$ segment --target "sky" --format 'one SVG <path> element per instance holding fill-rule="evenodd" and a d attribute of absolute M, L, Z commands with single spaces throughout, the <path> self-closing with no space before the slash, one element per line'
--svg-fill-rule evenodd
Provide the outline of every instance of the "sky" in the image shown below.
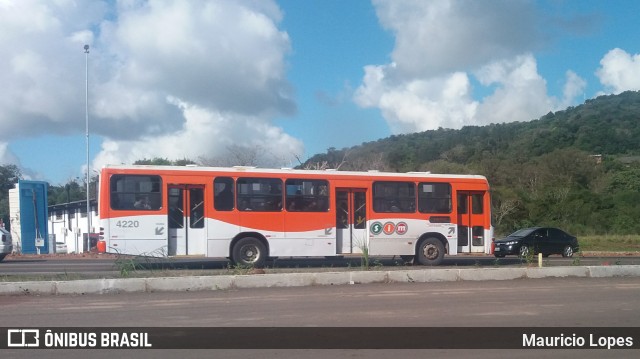
<path fill-rule="evenodd" d="M 56 186 L 83 177 L 87 167 L 86 118 L 89 123 L 89 160 L 92 174 L 106 164 L 130 164 L 137 160 L 155 158 L 203 160 L 226 157 L 233 148 L 257 149 L 264 167 L 290 167 L 328 149 L 350 147 L 389 136 L 436 129 L 533 120 L 549 112 L 576 106 L 596 96 L 640 89 L 640 1 L 547 0 L 535 1 L 501 0 L 256 0 L 156 1 L 152 0 L 90 1 L 66 0 L 0 0 L 0 165 L 17 164 L 26 179 L 45 180 Z"/>

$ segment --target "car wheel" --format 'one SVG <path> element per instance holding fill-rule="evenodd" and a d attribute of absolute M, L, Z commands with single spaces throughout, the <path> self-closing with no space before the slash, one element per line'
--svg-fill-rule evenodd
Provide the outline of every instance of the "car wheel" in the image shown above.
<path fill-rule="evenodd" d="M 525 245 L 522 245 L 519 249 L 519 257 L 523 258 L 528 256 L 530 251 L 529 252 L 529 248 Z"/>
<path fill-rule="evenodd" d="M 438 238 L 430 237 L 420 242 L 417 253 L 416 258 L 419 263 L 423 265 L 434 266 L 439 265 L 442 261 L 444 257 L 444 245 Z"/>
<path fill-rule="evenodd" d="M 573 248 L 569 245 L 568 245 L 564 247 L 562 255 L 564 257 L 572 257 L 574 253 Z"/>
<path fill-rule="evenodd" d="M 267 250 L 265 245 L 259 240 L 252 237 L 246 237 L 241 239 L 233 246 L 232 255 L 232 260 L 235 264 L 245 266 L 252 266 L 260 269 L 265 263 L 267 256 Z"/>

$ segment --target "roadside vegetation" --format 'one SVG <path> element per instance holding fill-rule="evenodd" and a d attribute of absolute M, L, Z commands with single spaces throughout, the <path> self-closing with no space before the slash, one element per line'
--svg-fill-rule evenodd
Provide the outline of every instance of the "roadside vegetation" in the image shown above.
<path fill-rule="evenodd" d="M 593 235 L 591 236 L 582 236 L 578 237 L 581 252 L 612 252 L 635 253 L 640 253 L 640 236 L 636 235 Z"/>

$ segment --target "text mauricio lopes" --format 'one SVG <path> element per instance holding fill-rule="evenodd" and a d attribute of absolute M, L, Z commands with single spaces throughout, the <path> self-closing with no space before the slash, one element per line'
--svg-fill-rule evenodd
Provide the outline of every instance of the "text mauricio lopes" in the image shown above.
<path fill-rule="evenodd" d="M 591 334 L 587 336 L 581 336 L 574 334 L 567 335 L 561 334 L 558 336 L 541 336 L 534 334 L 528 334 L 524 333 L 522 337 L 522 346 L 533 348 L 557 348 L 559 347 L 570 348 L 617 349 L 633 347 L 633 337 L 602 336 Z"/>

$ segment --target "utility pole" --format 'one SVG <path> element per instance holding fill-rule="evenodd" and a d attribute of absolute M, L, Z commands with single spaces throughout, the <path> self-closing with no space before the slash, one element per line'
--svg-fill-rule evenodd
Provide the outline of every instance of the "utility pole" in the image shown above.
<path fill-rule="evenodd" d="M 87 225 L 87 238 L 85 243 L 87 250 L 90 250 L 91 217 L 90 204 L 90 170 L 89 141 L 89 124 L 88 101 L 88 63 L 89 45 L 85 43 L 84 47 L 85 57 L 85 113 L 86 135 L 86 203 Z"/>

